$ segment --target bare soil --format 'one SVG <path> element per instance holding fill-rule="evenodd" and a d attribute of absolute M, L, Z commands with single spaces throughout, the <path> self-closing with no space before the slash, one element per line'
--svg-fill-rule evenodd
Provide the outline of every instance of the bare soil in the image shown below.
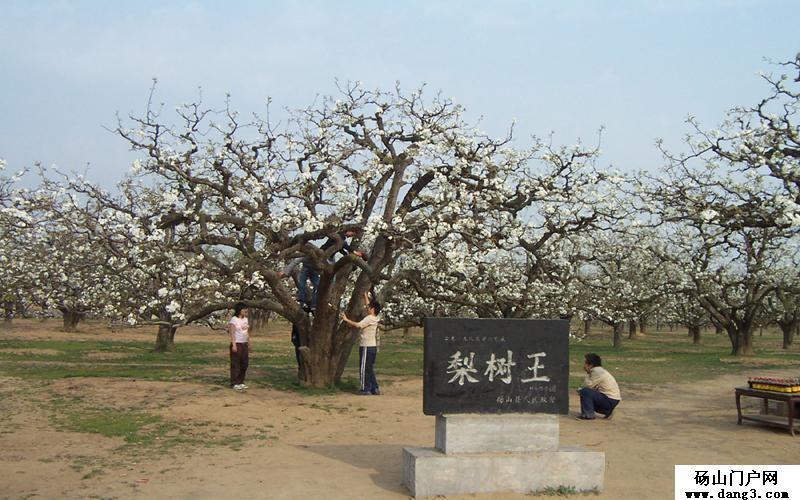
<path fill-rule="evenodd" d="M 350 394 L 311 396 L 256 387 L 243 393 L 209 385 L 95 378 L 33 381 L 7 377 L 0 379 L 0 498 L 404 498 L 401 454 L 403 447 L 434 446 L 434 419 L 422 414 L 422 380 L 395 378 L 382 395 L 367 397 Z M 749 373 L 745 372 L 700 383 L 622 389 L 624 399 L 611 420 L 577 421 L 571 415 L 560 417 L 560 442 L 606 452 L 606 487 L 597 499 L 673 499 L 674 464 L 798 464 L 798 439 L 781 430 L 737 423 L 733 387 L 744 384 Z M 184 423 L 202 433 L 217 426 L 222 430 L 212 438 L 222 440 L 245 437 L 240 446 L 199 446 L 145 455 L 119 451 L 125 440 L 56 429 L 47 402 L 54 395 L 80 398 L 83 403 L 122 408 L 133 407 Z M 115 338 L 150 339 L 152 331 L 130 330 L 115 334 Z M 527 495 L 509 493 L 453 498 L 531 498 Z M 224 378 L 226 367 L 225 352 L 221 343 L 219 367 L 209 369 Z M 217 333 L 193 335 L 192 339 L 222 342 Z M 775 376 L 796 376 L 794 368 L 771 372 Z M 95 338 L 100 332 L 87 331 L 70 338 Z M 43 338 L 51 333 L 34 331 L 25 334 Z M 571 409 L 576 412 L 579 401 L 572 395 Z M 380 378 L 380 358 L 376 367 Z"/>

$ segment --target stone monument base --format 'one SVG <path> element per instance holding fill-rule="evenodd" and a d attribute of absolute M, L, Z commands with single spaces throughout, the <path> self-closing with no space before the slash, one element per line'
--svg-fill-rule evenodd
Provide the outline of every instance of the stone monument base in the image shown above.
<path fill-rule="evenodd" d="M 433 448 L 404 448 L 403 453 L 404 483 L 414 497 L 487 492 L 512 491 L 522 493 L 541 491 L 550 488 L 556 489 L 560 487 L 573 488 L 577 491 L 602 490 L 605 464 L 604 452 L 587 451 L 579 447 L 562 447 L 557 451 L 518 453 L 491 453 L 460 455 L 447 455 Z"/>
<path fill-rule="evenodd" d="M 450 415 L 437 417 L 436 432 L 436 448 L 404 448 L 403 453 L 404 483 L 414 497 L 507 491 L 524 493 L 561 488 L 571 488 L 577 491 L 602 491 L 605 467 L 604 452 L 589 451 L 579 447 L 558 446 L 558 420 L 556 415 Z M 448 447 L 445 442 L 456 437 L 459 439 Z M 481 443 L 484 451 L 476 452 L 476 443 Z"/>

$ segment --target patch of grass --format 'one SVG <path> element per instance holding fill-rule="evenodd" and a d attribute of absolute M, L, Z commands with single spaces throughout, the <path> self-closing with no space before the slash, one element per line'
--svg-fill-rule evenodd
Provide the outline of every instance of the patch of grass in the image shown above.
<path fill-rule="evenodd" d="M 179 340 L 175 352 L 155 353 L 151 342 L 118 340 L 32 340 L 0 339 L 0 374 L 30 380 L 50 380 L 74 377 L 95 377 L 201 383 L 221 390 L 228 387 L 226 345 L 223 339 L 218 342 Z M 611 348 L 611 329 L 592 329 L 591 335 L 582 341 L 573 341 L 570 347 L 571 386 L 578 386 L 582 378 L 583 353 L 597 352 L 621 384 L 628 385 L 699 381 L 730 373 L 750 373 L 800 364 L 800 354 L 796 346 L 789 350 L 782 350 L 780 331 L 767 328 L 763 336 L 755 335 L 756 355 L 747 358 L 731 357 L 728 337 L 704 330 L 701 345 L 693 345 L 684 330 L 648 332 L 646 336 L 632 340 L 625 336 L 621 349 Z M 310 397 L 358 391 L 358 346 L 354 347 L 345 369 L 341 383 L 321 388 L 307 387 L 298 381 L 293 347 L 286 338 L 267 336 L 258 338 L 249 364 L 248 383 L 253 387 L 265 387 L 294 392 Z M 404 341 L 397 330 L 384 334 L 375 367 L 380 385 L 389 385 L 393 378 L 418 378 L 422 376 L 423 338 L 416 329 Z M 17 355 L 26 351 L 45 351 L 49 354 Z M 114 353 L 105 359 L 96 353 Z"/>
<path fill-rule="evenodd" d="M 329 414 L 335 411 L 341 413 L 348 412 L 350 408 L 343 406 L 338 406 L 333 404 L 327 403 L 314 403 L 308 404 L 304 403 L 300 403 L 301 406 L 307 406 L 310 408 L 319 410 L 325 412 Z"/>
<path fill-rule="evenodd" d="M 780 336 L 774 331 L 754 339 L 757 348 L 754 357 L 738 357 L 730 355 L 730 345 L 726 335 L 716 335 L 711 331 L 704 332 L 703 345 L 694 345 L 683 331 L 668 332 L 660 331 L 635 339 L 624 338 L 622 348 L 614 349 L 611 345 L 610 332 L 596 333 L 581 342 L 574 342 L 570 347 L 570 361 L 571 385 L 578 387 L 583 377 L 583 354 L 593 351 L 601 356 L 604 367 L 610 370 L 621 385 L 634 386 L 639 384 L 656 385 L 677 382 L 696 382 L 731 373 L 755 373 L 759 371 L 784 368 L 800 363 L 800 351 L 780 349 Z"/>
<path fill-rule="evenodd" d="M 81 472 L 85 469 L 90 467 L 93 468 L 97 468 L 103 465 L 97 457 L 82 455 L 65 454 L 65 455 L 58 455 L 59 460 L 66 460 L 70 462 L 69 467 L 76 472 Z"/>
<path fill-rule="evenodd" d="M 561 486 L 557 487 L 549 487 L 539 491 L 529 493 L 528 496 L 554 496 L 565 497 L 579 495 L 599 495 L 599 490 L 595 489 L 578 491 L 575 487 L 569 486 Z"/>
<path fill-rule="evenodd" d="M 289 391 L 308 396 L 332 395 L 341 392 L 354 392 L 358 390 L 359 384 L 358 379 L 346 375 L 339 384 L 333 384 L 323 387 L 313 387 L 307 386 L 300 382 L 297 377 L 297 369 L 292 358 L 292 366 L 276 366 L 256 367 L 256 370 L 248 370 L 248 384 L 265 386 L 284 391 Z"/>
<path fill-rule="evenodd" d="M 74 432 L 95 433 L 108 437 L 123 437 L 127 443 L 148 443 L 153 441 L 156 436 L 163 434 L 165 427 L 161 417 L 142 412 L 130 411 L 122 411 L 112 408 L 80 408 L 61 402 L 56 402 L 56 406 L 61 408 L 53 417 L 53 422 L 58 429 Z"/>
<path fill-rule="evenodd" d="M 28 363 L 21 363 L 12 365 L 0 365 L 0 374 L 28 379 L 50 380 L 81 377 L 127 378 L 147 380 L 154 380 L 173 381 L 185 379 L 185 371 L 179 371 L 165 367 L 129 366 L 119 364 L 98 366 L 86 363 L 56 364 L 41 365 Z"/>
<path fill-rule="evenodd" d="M 266 430 L 260 430 L 252 436 L 243 434 L 232 425 L 223 426 L 213 425 L 208 422 L 182 421 L 169 420 L 155 414 L 128 408 L 90 407 L 83 405 L 75 398 L 66 399 L 55 395 L 51 400 L 52 409 L 51 421 L 57 429 L 66 431 L 99 434 L 106 437 L 122 437 L 125 443 L 117 450 L 123 452 L 143 448 L 162 453 L 169 453 L 176 450 L 194 447 L 227 446 L 235 450 L 241 449 L 248 438 L 266 434 Z M 74 462 L 82 469 L 84 464 Z"/>
<path fill-rule="evenodd" d="M 540 495 L 551 496 L 568 496 L 577 494 L 578 492 L 575 487 L 569 486 L 561 486 L 557 487 L 549 487 L 536 493 Z"/>
<path fill-rule="evenodd" d="M 0 374 L 30 379 L 48 380 L 75 377 L 105 377 L 132 378 L 148 380 L 184 380 L 191 377 L 197 366 L 207 365 L 218 361 L 211 353 L 219 347 L 206 342 L 190 342 L 181 345 L 175 352 L 154 353 L 152 344 L 136 341 L 27 340 L 4 339 L 0 341 L 0 348 L 7 351 L 16 350 L 20 353 L 0 352 Z M 123 354 L 107 359 L 95 359 L 90 355 L 97 353 Z M 47 354 L 36 354 L 37 350 L 53 351 Z"/>
<path fill-rule="evenodd" d="M 83 475 L 81 479 L 83 480 L 87 480 L 105 474 L 105 470 L 98 468 L 94 468 L 89 472 Z"/>

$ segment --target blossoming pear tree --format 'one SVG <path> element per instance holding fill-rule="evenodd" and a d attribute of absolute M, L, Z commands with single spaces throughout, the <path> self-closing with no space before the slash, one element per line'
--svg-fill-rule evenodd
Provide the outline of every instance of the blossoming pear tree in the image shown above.
<path fill-rule="evenodd" d="M 621 217 L 616 192 L 624 178 L 598 170 L 595 165 L 599 150 L 578 145 L 558 148 L 535 138 L 533 146 L 518 155 L 525 159 L 516 172 L 514 185 L 509 197 L 498 205 L 498 209 L 507 213 L 509 217 L 493 219 L 501 225 L 481 227 L 477 237 L 456 237 L 440 242 L 436 247 L 422 246 L 412 250 L 409 257 L 399 265 L 392 281 L 405 281 L 420 298 L 437 303 L 446 303 L 468 316 L 518 318 L 570 318 L 584 310 L 577 305 L 586 289 L 578 283 L 577 275 L 584 262 L 575 260 L 567 236 L 587 232 Z M 469 259 L 453 259 L 458 254 L 469 255 Z M 462 225 L 473 223 L 467 219 Z"/>
<path fill-rule="evenodd" d="M 776 181 L 768 184 L 775 189 L 773 202 L 781 209 L 772 212 L 770 218 L 762 218 L 754 222 L 760 225 L 769 224 L 783 227 L 800 226 L 800 52 L 795 58 L 778 64 L 779 75 L 761 73 L 768 87 L 767 95 L 755 105 L 736 107 L 729 112 L 726 119 L 717 130 L 704 130 L 694 118 L 689 120 L 694 130 L 694 155 L 706 158 L 714 158 L 727 164 L 732 171 L 743 172 L 747 175 L 767 176 Z"/>
<path fill-rule="evenodd" d="M 502 225 L 494 219 L 512 219 L 497 207 L 512 196 L 513 176 L 523 159 L 507 145 L 509 138 L 492 139 L 464 122 L 462 108 L 443 96 L 424 97 L 422 92 L 367 90 L 357 83 L 342 86 L 339 97 L 321 99 L 317 105 L 293 112 L 281 128 L 262 116 L 243 118 L 228 106 L 218 113 L 195 103 L 178 108 L 175 125 L 165 119 L 163 109 L 150 105 L 144 114 L 116 130 L 142 157 L 137 168 L 158 185 L 172 208 L 160 218 L 158 229 L 183 234 L 187 248 L 200 255 L 212 248 L 232 259 L 232 266 L 247 272 L 227 279 L 246 281 L 257 272 L 264 288 L 249 295 L 249 306 L 273 311 L 293 323 L 301 339 L 300 380 L 312 386 L 323 386 L 339 380 L 358 332 L 340 321 L 339 312 L 358 319 L 365 314 L 364 293 L 387 281 L 394 262 L 411 248 L 435 248 L 449 238 L 481 238 L 481 228 Z M 299 305 L 292 282 L 279 273 L 286 261 L 300 257 L 320 275 L 315 314 L 307 314 Z M 344 232 L 357 232 L 351 244 L 357 251 L 337 258 L 333 257 L 344 245 Z M 451 255 L 454 262 L 470 258 L 460 253 Z M 323 251 L 322 244 L 330 238 L 331 244 Z"/>
<path fill-rule="evenodd" d="M 732 171 L 732 166 L 716 158 L 683 156 L 679 158 L 671 157 L 663 175 L 654 181 L 647 198 L 649 202 L 647 209 L 658 218 L 661 245 L 653 246 L 654 253 L 674 270 L 676 280 L 683 283 L 681 291 L 690 294 L 708 313 L 714 322 L 725 329 L 729 337 L 733 355 L 749 355 L 753 353 L 753 327 L 763 308 L 765 298 L 778 287 L 778 277 L 774 270 L 775 266 L 786 259 L 794 260 L 797 252 L 797 236 L 791 226 L 773 224 L 785 214 L 774 179 L 751 170 L 738 174 Z"/>
<path fill-rule="evenodd" d="M 182 228 L 163 224 L 164 217 L 171 217 L 173 205 L 169 196 L 164 197 L 161 189 L 130 178 L 118 184 L 116 193 L 111 194 L 82 179 L 70 179 L 70 189 L 89 201 L 86 207 L 72 205 L 70 212 L 81 217 L 79 222 L 91 246 L 100 250 L 106 258 L 99 267 L 106 278 L 102 292 L 105 316 L 112 320 L 123 321 L 130 325 L 154 325 L 158 327 L 155 346 L 156 351 L 174 351 L 176 330 L 185 324 L 206 318 L 216 311 L 232 307 L 234 301 L 245 293 L 244 288 L 257 284 L 258 274 L 228 264 L 227 256 L 214 253 L 212 249 L 194 249 L 189 246 L 190 236 L 181 232 Z"/>
<path fill-rule="evenodd" d="M 15 244 L 13 236 L 20 231 L 20 221 L 25 219 L 26 215 L 15 203 L 16 194 L 18 189 L 16 186 L 23 172 L 12 175 L 6 175 L 7 162 L 0 157 L 0 304 L 3 309 L 3 325 L 10 326 L 14 317 L 15 305 L 21 301 L 19 290 L 23 289 L 27 279 L 24 256 L 24 249 Z"/>

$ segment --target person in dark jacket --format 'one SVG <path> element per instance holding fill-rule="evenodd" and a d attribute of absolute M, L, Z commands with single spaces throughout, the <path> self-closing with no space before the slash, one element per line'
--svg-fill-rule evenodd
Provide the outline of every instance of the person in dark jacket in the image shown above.
<path fill-rule="evenodd" d="M 319 271 L 315 268 L 311 259 L 307 257 L 302 258 L 302 266 L 300 269 L 298 279 L 298 301 L 307 312 L 313 312 L 316 308 L 317 292 L 320 280 Z M 348 231 L 338 232 L 336 237 L 329 237 L 327 241 L 319 248 L 323 251 L 326 251 L 332 247 L 341 243 L 342 246 L 335 251 L 340 254 L 344 255 L 352 254 L 363 258 L 363 252 L 353 249 L 346 239 L 353 237 L 356 233 L 353 229 Z M 313 287 L 311 291 L 308 290 L 308 282 L 310 281 Z"/>

